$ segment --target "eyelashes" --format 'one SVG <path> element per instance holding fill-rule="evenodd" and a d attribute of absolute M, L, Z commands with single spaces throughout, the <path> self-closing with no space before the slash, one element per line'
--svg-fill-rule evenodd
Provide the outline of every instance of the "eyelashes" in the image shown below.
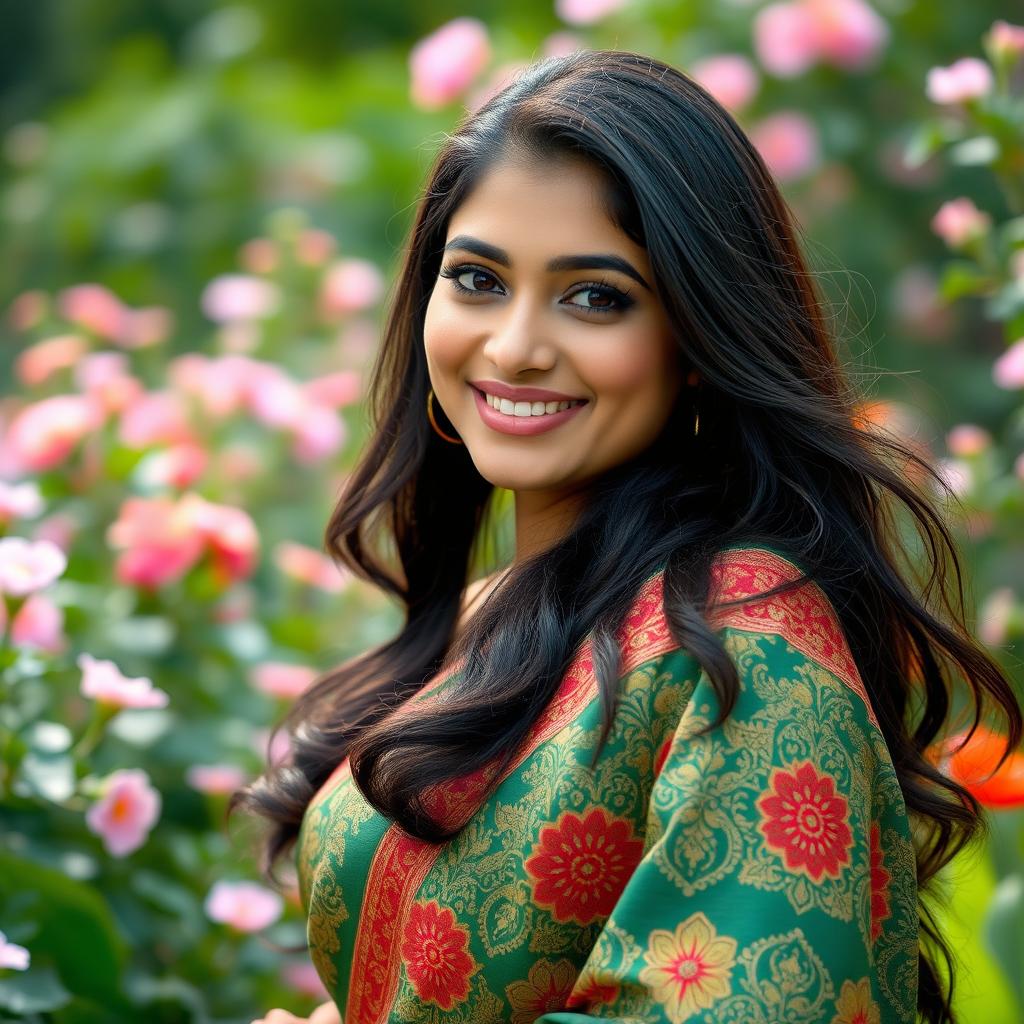
<path fill-rule="evenodd" d="M 572 303 L 568 304 L 588 315 L 601 316 L 616 313 L 622 313 L 634 305 L 635 300 L 629 298 L 629 294 L 602 281 L 579 283 L 565 298 L 572 298 L 581 294 L 595 293 L 618 304 L 614 306 L 589 306 Z M 478 265 L 463 263 L 445 264 L 439 272 L 440 276 L 450 280 L 455 291 L 465 295 L 483 295 L 497 293 L 497 289 L 478 289 L 465 286 L 457 279 L 472 271 L 478 274 L 482 274 L 497 282 L 496 276 L 490 271 Z"/>

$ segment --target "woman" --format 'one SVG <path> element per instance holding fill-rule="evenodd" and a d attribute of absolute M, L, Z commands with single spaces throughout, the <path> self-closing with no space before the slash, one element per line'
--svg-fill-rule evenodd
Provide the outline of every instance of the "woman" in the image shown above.
<path fill-rule="evenodd" d="M 999 668 L 971 638 L 945 586 L 957 552 L 926 487 L 939 479 L 916 453 L 859 423 L 790 214 L 757 152 L 724 109 L 685 75 L 652 59 L 624 52 L 583 52 L 534 64 L 447 138 L 421 201 L 370 386 L 375 433 L 327 528 L 327 546 L 341 561 L 405 603 L 406 626 L 394 640 L 322 678 L 289 712 L 294 757 L 234 797 L 271 820 L 264 871 L 294 842 L 311 956 L 331 996 L 312 1021 L 515 1021 L 887 1022 L 951 1020 L 948 954 L 928 912 L 928 883 L 982 824 L 977 802 L 936 767 L 933 750 L 949 725 L 952 683 L 963 681 L 977 715 L 1001 711 L 1013 746 L 1021 739 L 1021 713 Z M 496 487 L 515 493 L 514 560 L 469 587 Z M 919 530 L 926 587 L 918 587 L 897 509 Z M 267 1024 L 296 1019 L 274 1009 Z"/>

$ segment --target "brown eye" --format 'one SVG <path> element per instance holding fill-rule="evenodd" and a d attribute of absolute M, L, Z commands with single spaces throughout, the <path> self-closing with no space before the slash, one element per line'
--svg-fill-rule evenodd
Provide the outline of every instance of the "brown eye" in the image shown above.
<path fill-rule="evenodd" d="M 468 277 L 471 283 L 463 286 L 475 291 L 489 291 L 494 289 L 488 286 L 496 284 L 495 278 L 483 271 L 470 269 L 458 275 L 457 280 L 463 279 Z"/>

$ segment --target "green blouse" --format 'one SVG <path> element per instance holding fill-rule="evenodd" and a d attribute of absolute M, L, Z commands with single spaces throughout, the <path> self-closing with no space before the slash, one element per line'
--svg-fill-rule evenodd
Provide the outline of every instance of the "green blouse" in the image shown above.
<path fill-rule="evenodd" d="M 470 822 L 452 842 L 438 846 L 410 838 L 364 802 L 343 761 L 311 801 L 299 832 L 296 859 L 312 960 L 347 1024 L 384 1021 L 549 1024 L 598 1020 L 716 1024 L 887 1024 L 915 1019 L 918 966 L 918 926 L 915 860 L 906 810 L 893 764 L 835 612 L 816 584 L 709 614 L 737 668 L 742 690 L 725 723 L 697 737 L 719 706 L 711 682 L 694 657 L 675 643 L 666 625 L 660 572 L 642 586 L 619 634 L 623 660 L 614 726 L 593 771 L 588 766 L 600 732 L 601 711 L 589 640 L 584 643 L 519 755 L 483 803 L 484 772 L 438 788 L 434 808 Z M 769 548 L 726 548 L 713 569 L 713 594 L 722 600 L 755 595 L 799 574 L 793 564 Z M 441 701 L 457 669 L 414 698 Z"/>

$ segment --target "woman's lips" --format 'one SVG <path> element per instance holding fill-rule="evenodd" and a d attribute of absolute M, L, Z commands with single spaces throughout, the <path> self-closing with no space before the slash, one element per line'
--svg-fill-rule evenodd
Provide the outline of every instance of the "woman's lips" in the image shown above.
<path fill-rule="evenodd" d="M 566 422 L 588 405 L 588 401 L 561 411 L 540 416 L 519 417 L 503 413 L 491 407 L 480 390 L 470 385 L 481 418 L 486 425 L 501 433 L 524 436 L 539 434 L 555 428 Z"/>

